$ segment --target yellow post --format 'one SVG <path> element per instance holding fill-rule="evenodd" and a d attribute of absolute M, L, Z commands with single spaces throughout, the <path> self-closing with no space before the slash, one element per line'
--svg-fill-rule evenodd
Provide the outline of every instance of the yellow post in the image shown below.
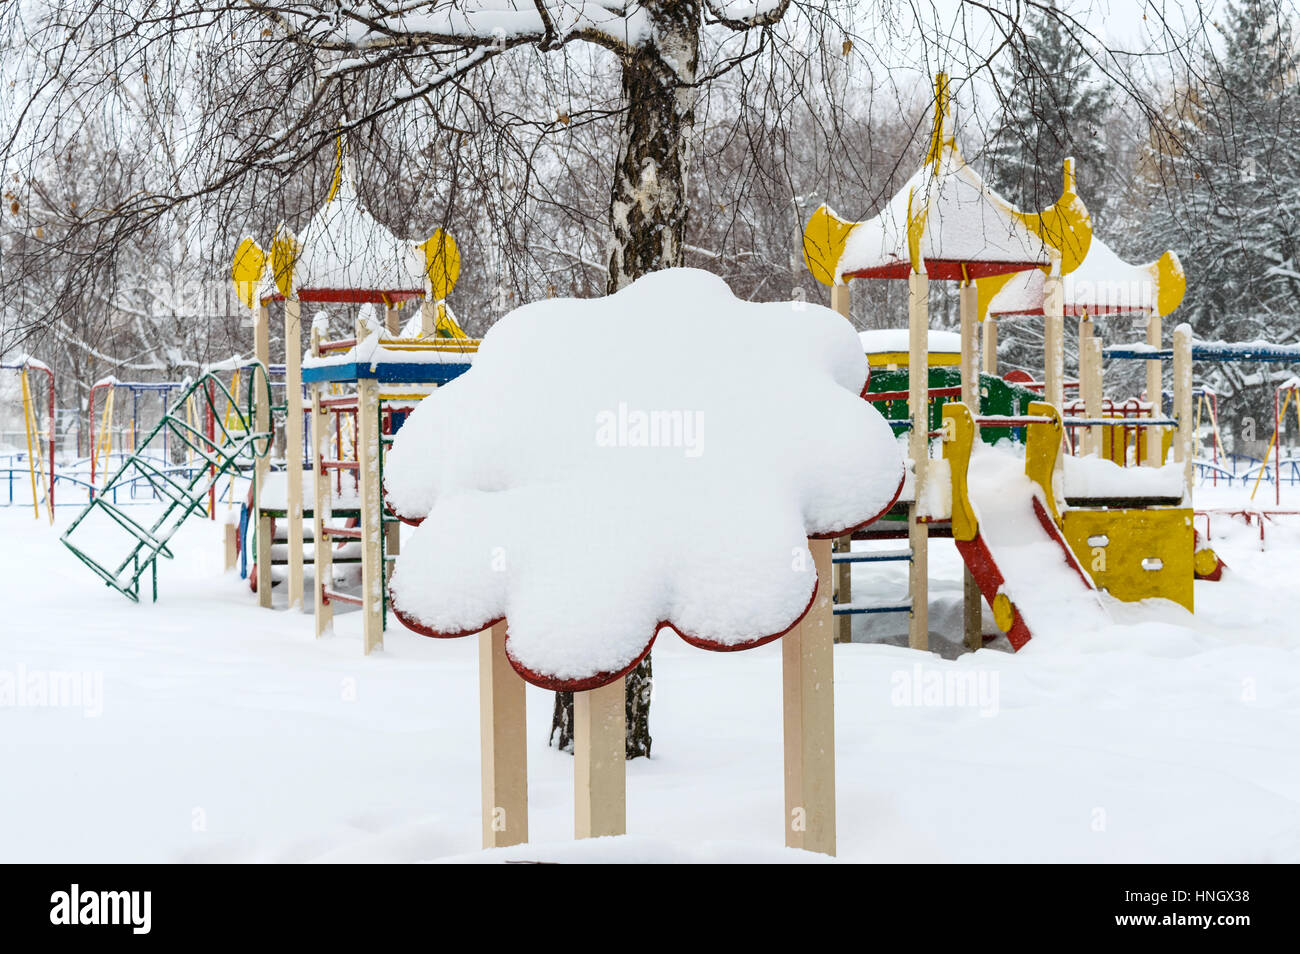
<path fill-rule="evenodd" d="M 39 511 L 36 468 L 36 459 L 33 450 L 33 409 L 26 368 L 23 368 L 20 373 L 27 451 L 28 455 L 34 517 L 39 520 Z"/>

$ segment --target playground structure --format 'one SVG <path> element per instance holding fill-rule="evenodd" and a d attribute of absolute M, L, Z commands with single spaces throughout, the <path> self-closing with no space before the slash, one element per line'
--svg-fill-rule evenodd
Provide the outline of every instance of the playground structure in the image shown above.
<path fill-rule="evenodd" d="M 114 413 L 117 393 L 124 391 L 130 395 L 131 414 L 124 428 L 117 428 L 119 456 L 137 452 L 140 431 L 140 399 L 142 395 L 157 394 L 161 401 L 161 414 L 169 413 L 173 392 L 184 388 L 186 384 L 179 382 L 145 382 L 121 381 L 111 376 L 98 381 L 90 387 L 87 409 L 91 484 L 95 482 L 101 460 L 107 468 L 114 453 Z M 195 427 L 193 394 L 186 405 L 190 425 Z M 164 461 L 170 463 L 170 445 L 163 445 L 162 452 Z M 100 392 L 104 393 L 103 409 L 97 413 L 97 401 Z"/>
<path fill-rule="evenodd" d="M 141 582 L 146 572 L 151 575 L 153 600 L 157 600 L 157 560 L 174 556 L 168 544 L 183 522 L 195 513 L 214 516 L 216 483 L 238 469 L 243 459 L 266 460 L 272 434 L 255 429 L 251 411 L 258 375 L 248 376 L 249 399 L 237 414 L 237 427 L 227 429 L 225 412 L 237 405 L 234 397 L 215 373 L 209 371 L 187 386 L 156 425 L 106 481 L 60 537 L 64 545 L 108 585 L 133 601 L 139 601 Z M 133 517 L 117 503 L 115 488 L 145 481 L 163 503 L 161 512 L 149 515 L 147 524 Z M 161 448 L 178 444 L 202 459 L 204 465 L 183 470 L 167 467 Z M 184 413 L 192 396 L 201 403 L 203 427 L 194 427 Z M 269 385 L 264 369 L 259 380 L 269 394 Z"/>
<path fill-rule="evenodd" d="M 330 631 L 335 602 L 361 606 L 366 654 L 382 644 L 386 607 L 386 566 L 401 549 L 398 520 L 385 512 L 382 499 L 383 452 L 411 408 L 432 389 L 464 372 L 478 344 L 461 330 L 445 301 L 459 275 L 459 253 L 454 240 L 440 229 L 421 244 L 399 239 L 376 221 L 360 204 L 345 141 L 341 139 L 335 178 L 325 205 L 310 222 L 300 240 L 281 225 L 266 252 L 249 237 L 236 250 L 232 273 L 243 303 L 252 310 L 256 362 L 269 362 L 269 303 L 283 302 L 285 403 L 275 406 L 258 391 L 251 411 L 258 430 L 274 430 L 273 417 L 284 415 L 284 484 L 272 480 L 269 457 L 256 460 L 248 517 L 256 535 L 255 586 L 261 606 L 272 606 L 273 566 L 284 565 L 288 608 L 314 608 L 318 636 Z M 361 305 L 352 339 L 325 340 L 325 321 L 312 321 L 308 365 L 303 368 L 301 304 Z M 361 595 L 347 594 L 333 585 L 334 545 L 356 544 L 348 560 L 360 563 Z M 304 415 L 310 422 L 313 503 L 307 506 L 303 492 Z M 421 316 L 403 329 L 400 307 L 419 300 Z M 351 455 L 345 454 L 342 416 L 352 416 Z M 312 566 L 315 594 L 310 604 L 305 600 L 305 567 Z M 354 475 L 353 493 L 344 497 L 344 474 Z M 301 406 L 302 385 L 310 387 L 310 407 Z M 382 307 L 382 325 L 372 317 Z M 311 521 L 310 538 L 303 523 Z"/>
<path fill-rule="evenodd" d="M 909 279 L 907 414 L 908 451 L 915 472 L 904 491 L 908 547 L 901 551 L 852 550 L 849 538 L 836 541 L 836 615 L 908 611 L 910 647 L 928 649 L 928 539 L 952 535 L 966 563 L 963 640 L 969 650 L 982 645 L 980 595 L 1016 649 L 1030 639 L 1033 620 L 1023 618 L 1033 587 L 1003 575 L 1026 543 L 1059 555 L 1059 565 L 1038 564 L 1064 593 L 1102 588 L 1121 600 L 1164 595 L 1190 608 L 1193 554 L 1191 496 L 1193 422 L 1190 329 L 1178 328 L 1172 349 L 1161 351 L 1161 318 L 1178 306 L 1185 284 L 1177 257 L 1168 252 L 1149 266 L 1128 266 L 1093 237 L 1087 211 L 1075 193 L 1072 161 L 1066 160 L 1062 198 L 1043 213 L 1022 213 L 988 190 L 957 149 L 951 130 L 946 76 L 936 80 L 936 116 L 926 163 L 874 219 L 845 222 L 824 206 L 814 212 L 805 230 L 805 259 L 814 276 L 830 287 L 832 308 L 849 316 L 849 281 L 860 278 Z M 1147 319 L 1149 393 L 1162 394 L 1161 358 L 1174 357 L 1174 414 L 1165 418 L 1157 400 L 1116 425 L 1103 404 L 1100 342 L 1094 336 L 1093 316 L 1138 313 Z M 1096 455 L 1115 428 L 1168 434 L 1175 460 L 1182 464 L 1182 481 L 1153 494 L 1154 478 L 1125 481 L 1123 473 L 1099 479 L 1070 460 L 1057 478 L 1065 429 L 1080 429 L 1079 450 Z M 1035 402 L 990 401 L 997 376 L 997 319 L 1031 312 L 1044 318 L 1044 365 L 1042 386 L 1021 379 L 1009 383 L 1035 395 Z M 976 435 L 993 428 L 1024 433 L 1026 499 L 1008 505 L 1015 475 L 998 477 L 1006 486 L 984 488 L 970 468 Z M 851 601 L 851 567 L 874 557 L 909 562 L 909 600 L 878 607 Z M 936 362 L 927 314 L 930 279 L 959 281 L 960 333 Z M 1079 413 L 1065 417 L 1064 321 L 1067 313 L 1080 320 Z M 1165 440 L 1142 441 L 1147 466 L 1160 467 Z M 884 522 L 855 535 L 859 540 L 901 535 Z M 1083 478 L 1085 492 L 1070 501 L 1071 472 Z M 1005 540 L 998 521 L 1020 528 L 1021 540 Z M 942 437 L 944 457 L 933 460 L 931 440 Z M 897 352 L 884 360 L 897 371 L 903 356 Z M 841 619 L 836 638 L 848 639 L 849 629 Z M 1080 605 L 1097 605 L 1095 597 L 1079 596 Z M 977 341 L 983 337 L 982 374 Z"/>

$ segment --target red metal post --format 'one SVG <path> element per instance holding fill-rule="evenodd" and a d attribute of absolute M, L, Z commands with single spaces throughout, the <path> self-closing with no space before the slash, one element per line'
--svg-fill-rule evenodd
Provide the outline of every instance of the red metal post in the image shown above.
<path fill-rule="evenodd" d="M 1280 445 L 1281 441 L 1280 426 L 1280 408 L 1279 399 L 1280 389 L 1276 389 L 1274 397 L 1275 423 L 1274 452 L 1275 456 L 1275 506 L 1280 505 Z M 1262 519 L 1261 521 L 1261 544 L 1263 539 Z"/>

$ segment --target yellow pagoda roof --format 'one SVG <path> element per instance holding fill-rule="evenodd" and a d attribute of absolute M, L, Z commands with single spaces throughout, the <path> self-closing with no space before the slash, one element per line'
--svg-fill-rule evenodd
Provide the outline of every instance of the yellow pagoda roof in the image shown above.
<path fill-rule="evenodd" d="M 1053 266 L 1058 261 L 1062 274 L 1073 270 L 1086 254 L 1091 235 L 1089 214 L 1073 188 L 1072 166 L 1067 159 L 1064 192 L 1056 204 L 1040 213 L 1023 213 L 991 189 L 963 157 L 952 134 L 947 77 L 941 73 L 936 79 L 935 116 L 926 162 L 874 218 L 858 222 L 844 221 L 825 204 L 813 213 L 803 233 L 805 261 L 820 282 L 830 285 L 861 277 L 902 278 L 915 271 L 943 280 L 963 280 Z"/>

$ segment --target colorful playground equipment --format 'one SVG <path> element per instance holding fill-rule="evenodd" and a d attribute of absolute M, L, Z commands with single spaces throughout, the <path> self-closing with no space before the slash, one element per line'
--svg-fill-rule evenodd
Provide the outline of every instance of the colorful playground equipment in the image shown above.
<path fill-rule="evenodd" d="M 1074 627 L 1105 618 L 1096 589 L 1123 601 L 1161 596 L 1191 608 L 1194 553 L 1191 501 L 1193 414 L 1191 329 L 1178 327 L 1170 350 L 1161 349 L 1161 318 L 1178 307 L 1186 282 L 1173 252 L 1146 266 L 1129 266 L 1093 237 L 1088 213 L 1075 193 L 1072 161 L 1066 160 L 1062 199 L 1040 214 L 1021 213 L 989 190 L 960 155 L 950 129 L 947 79 L 936 81 L 936 119 L 925 165 L 873 220 L 846 223 L 824 206 L 813 214 L 805 231 L 805 259 L 815 277 L 831 287 L 832 306 L 847 316 L 850 279 L 909 278 L 906 420 L 901 420 L 901 338 L 874 348 L 872 363 L 899 377 L 886 383 L 873 373 L 873 395 L 907 435 L 913 475 L 904 491 L 909 545 L 905 551 L 852 550 L 848 538 L 836 542 L 836 615 L 908 611 L 910 646 L 928 649 L 928 537 L 951 534 L 966 564 L 964 643 L 971 650 L 981 645 L 979 599 L 981 594 L 1015 649 L 1058 617 L 1040 594 L 1069 602 Z M 1123 416 L 1102 394 L 1102 356 L 1124 357 L 1102 349 L 1092 324 L 1094 317 L 1139 314 L 1147 320 L 1148 393 L 1156 396 Z M 1044 316 L 1044 377 L 1041 386 L 1021 375 L 1010 381 L 997 377 L 997 320 L 1027 313 Z M 908 601 L 877 607 L 851 601 L 851 566 L 886 557 L 910 562 Z M 937 340 L 928 327 L 928 283 L 931 278 L 960 281 L 960 334 Z M 1065 417 L 1064 318 L 1080 319 L 1079 397 Z M 1144 474 L 1124 469 L 1129 432 L 1161 434 L 1162 440 L 1141 441 Z M 1009 469 L 989 445 L 1004 436 L 1023 443 L 1021 462 Z M 1170 417 L 1161 408 L 1162 359 L 1174 359 L 1174 404 Z M 868 540 L 901 535 L 884 521 L 855 537 Z M 983 374 L 979 370 L 976 326 L 983 322 Z M 931 458 L 934 437 L 942 438 L 942 458 Z M 1165 446 L 1178 464 L 1163 468 Z M 1083 436 L 1068 443 L 1063 436 L 1074 429 Z M 848 639 L 848 629 L 841 620 L 837 638 Z"/>
<path fill-rule="evenodd" d="M 28 355 L 24 355 L 11 362 L 0 363 L 0 371 L 15 371 L 19 372 L 26 445 L 26 467 L 30 481 L 33 512 L 37 520 L 40 516 L 39 500 L 43 493 L 48 520 L 52 524 L 54 520 L 55 484 L 55 385 L 53 372 L 47 365 Z M 46 429 L 43 435 L 39 427 L 36 399 L 29 372 L 43 372 L 47 381 L 47 408 Z M 14 463 L 12 459 L 7 469 L 10 488 L 9 497 L 13 499 Z M 47 443 L 47 454 L 41 447 L 42 438 Z"/>
<path fill-rule="evenodd" d="M 241 406 L 215 372 L 206 373 L 186 387 L 159 420 L 60 537 L 64 545 L 111 587 L 133 601 L 139 601 L 141 580 L 146 572 L 151 574 L 153 599 L 157 600 L 157 560 L 174 556 L 168 544 L 183 522 L 195 513 L 213 516 L 216 484 L 248 459 L 266 460 L 273 435 L 255 427 L 252 410 L 270 399 L 254 400 L 254 395 L 270 389 L 264 369 L 261 374 L 248 376 L 248 398 Z M 116 500 L 115 487 L 146 482 L 162 502 L 161 510 L 149 515 L 147 524 L 130 515 Z M 202 467 L 168 468 L 162 448 L 178 444 L 204 461 Z M 192 397 L 200 406 L 203 428 L 193 427 L 185 412 Z M 236 428 L 226 428 L 229 407 L 236 406 Z"/>
<path fill-rule="evenodd" d="M 909 285 L 908 453 L 912 463 L 912 480 L 904 490 L 908 522 L 909 601 L 885 610 L 909 612 L 909 646 L 928 649 L 928 541 L 932 528 L 951 532 L 951 498 L 940 465 L 930 459 L 929 279 L 960 281 L 960 396 L 967 407 L 979 408 L 980 398 L 975 342 L 979 310 L 977 279 L 1039 268 L 1047 269 L 1049 322 L 1045 388 L 1047 403 L 1062 404 L 1064 376 L 1061 330 L 1061 276 L 1075 269 L 1086 254 L 1092 234 L 1087 212 L 1074 191 L 1072 169 L 1067 161 L 1064 192 L 1058 202 L 1042 213 L 1023 213 L 992 192 L 959 153 L 951 128 L 947 76 L 936 78 L 936 114 L 925 164 L 875 218 L 862 222 L 845 222 L 824 206 L 813 213 L 804 234 L 804 258 L 815 278 L 830 286 L 832 307 L 849 316 L 849 281 L 856 278 L 907 278 Z M 966 644 L 973 649 L 982 643 L 978 605 L 979 579 L 968 571 L 966 579 Z M 839 600 L 839 615 L 879 612 L 881 608 Z M 841 566 L 854 563 L 848 540 L 839 542 Z M 837 590 L 847 589 L 847 568 L 839 575 Z M 991 604 L 998 592 L 985 593 Z"/>
<path fill-rule="evenodd" d="M 98 381 L 91 387 L 88 399 L 88 423 L 90 470 L 90 482 L 94 485 L 100 461 L 106 461 L 113 455 L 114 439 L 114 414 L 117 394 L 124 391 L 131 396 L 130 416 L 119 430 L 118 445 L 123 453 L 134 453 L 138 451 L 138 439 L 142 431 L 140 420 L 140 400 L 142 395 L 158 394 L 160 401 L 160 415 L 170 413 L 173 393 L 186 387 L 184 382 L 147 382 L 121 381 L 110 375 Z M 165 444 L 160 448 L 163 460 L 171 463 L 169 438 L 164 430 Z M 191 426 L 196 426 L 193 395 L 187 406 Z M 102 410 L 97 414 L 97 398 L 102 391 L 105 396 Z"/>
<path fill-rule="evenodd" d="M 387 562 L 401 547 L 397 518 L 385 512 L 381 497 L 383 452 L 414 402 L 466 370 L 479 342 L 464 335 L 445 302 L 459 274 L 459 253 L 453 238 L 440 229 L 422 243 L 399 239 L 374 219 L 360 203 L 345 139 L 340 139 L 338 166 L 327 202 L 298 238 L 281 225 L 266 252 L 250 237 L 239 244 L 232 271 L 241 300 L 252 310 L 256 359 L 264 365 L 269 357 L 269 302 L 283 301 L 286 404 L 274 407 L 258 393 L 252 412 L 258 430 L 272 430 L 273 415 L 284 414 L 284 484 L 272 479 L 268 457 L 256 461 L 249 516 L 256 538 L 256 589 L 261 606 L 272 606 L 273 565 L 284 565 L 288 608 L 304 608 L 304 567 L 313 566 L 317 634 L 329 631 L 336 601 L 362 607 L 365 653 L 382 644 L 385 612 Z M 310 358 L 303 367 L 301 309 L 304 302 L 338 306 L 361 305 L 354 338 L 326 341 L 323 322 L 312 322 Z M 356 543 L 361 572 L 361 593 L 356 596 L 334 587 L 334 548 L 340 542 Z M 305 506 L 303 492 L 304 411 L 311 423 L 313 505 Z M 421 301 L 419 321 L 403 329 L 399 308 L 409 301 Z M 344 453 L 343 415 L 354 421 L 350 454 Z M 303 383 L 311 389 L 310 410 L 300 405 Z M 347 494 L 343 474 L 356 475 Z M 309 538 L 313 545 L 309 561 L 303 545 Z M 383 325 L 372 316 L 382 307 Z M 310 539 L 303 525 L 311 519 Z"/>

